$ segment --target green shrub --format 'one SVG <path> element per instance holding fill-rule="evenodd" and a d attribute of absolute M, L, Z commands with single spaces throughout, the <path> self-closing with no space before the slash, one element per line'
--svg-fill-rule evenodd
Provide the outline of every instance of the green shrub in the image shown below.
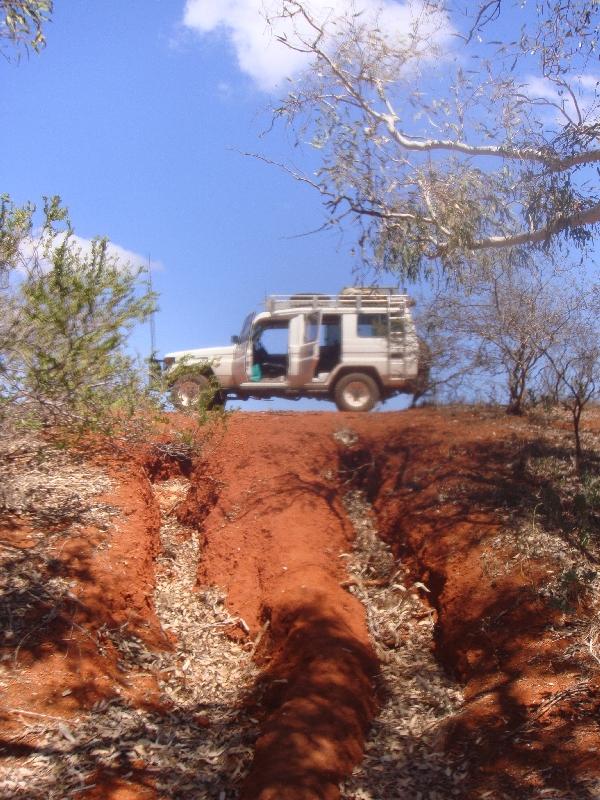
<path fill-rule="evenodd" d="M 89 252 L 78 247 L 71 228 L 57 198 L 45 205 L 43 229 L 33 238 L 33 207 L 14 208 L 5 200 L 0 219 L 0 245 L 5 273 L 10 275 L 0 300 L 5 335 L 0 331 L 0 399 L 5 411 L 10 407 L 32 422 L 66 425 L 78 429 L 108 429 L 119 419 L 135 410 L 145 392 L 141 372 L 126 351 L 127 339 L 132 327 L 148 318 L 155 306 L 155 297 L 142 279 L 143 269 L 122 264 L 110 254 L 107 239 L 92 240 Z M 61 231 L 56 223 L 64 223 Z"/>

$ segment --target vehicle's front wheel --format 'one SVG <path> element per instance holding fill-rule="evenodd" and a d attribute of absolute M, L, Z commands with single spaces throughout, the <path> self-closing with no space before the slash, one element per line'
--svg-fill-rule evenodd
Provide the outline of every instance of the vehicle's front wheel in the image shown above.
<path fill-rule="evenodd" d="M 351 373 L 340 378 L 335 387 L 334 397 L 338 410 L 345 411 L 366 412 L 371 410 L 381 398 L 381 394 L 378 385 L 372 377 L 364 373 Z"/>
<path fill-rule="evenodd" d="M 207 410 L 225 404 L 221 394 L 208 377 L 201 375 L 186 375 L 177 379 L 171 387 L 170 396 L 171 403 L 179 410 L 188 411 L 197 409 L 203 405 Z"/>

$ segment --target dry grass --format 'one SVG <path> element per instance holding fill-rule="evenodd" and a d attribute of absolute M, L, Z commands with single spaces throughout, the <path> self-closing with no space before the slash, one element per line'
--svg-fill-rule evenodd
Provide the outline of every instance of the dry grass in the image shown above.
<path fill-rule="evenodd" d="M 45 442 L 33 433 L 24 433 L 18 436 L 3 438 L 0 443 L 0 508 L 4 513 L 17 515 L 31 522 L 38 530 L 38 538 L 42 538 L 50 528 L 92 524 L 98 527 L 106 527 L 114 510 L 106 504 L 94 502 L 94 498 L 109 491 L 112 486 L 110 478 L 101 470 L 86 463 L 83 455 L 60 449 Z"/>
<path fill-rule="evenodd" d="M 582 675 L 598 669 L 598 642 L 594 632 L 600 625 L 600 543 L 598 496 L 597 477 L 582 479 L 576 475 L 568 451 L 568 436 L 562 431 L 552 430 L 539 439 L 538 446 L 550 452 L 529 455 L 524 467 L 523 500 L 511 509 L 498 509 L 498 514 L 503 520 L 503 527 L 489 538 L 481 559 L 483 572 L 490 580 L 503 575 L 518 574 L 530 580 L 531 590 L 552 608 L 564 613 L 564 626 L 557 629 L 556 636 L 565 643 L 565 656 L 579 662 Z M 589 434 L 589 454 L 598 453 L 598 438 Z"/>
<path fill-rule="evenodd" d="M 7 684 L 22 649 L 44 639 L 46 629 L 68 605 L 78 601 L 72 591 L 73 581 L 61 575 L 60 557 L 63 544 L 70 537 L 91 525 L 98 533 L 94 543 L 99 548 L 116 510 L 97 498 L 113 487 L 110 478 L 101 470 L 85 463 L 71 453 L 49 446 L 32 433 L 2 439 L 0 446 L 0 506 L 9 531 L 21 532 L 18 546 L 8 539 L 0 539 L 0 643 L 4 651 L 1 657 L 0 686 Z"/>

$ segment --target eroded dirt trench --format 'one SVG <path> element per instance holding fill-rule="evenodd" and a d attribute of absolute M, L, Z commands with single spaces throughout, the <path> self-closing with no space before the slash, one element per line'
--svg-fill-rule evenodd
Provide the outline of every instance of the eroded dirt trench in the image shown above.
<path fill-rule="evenodd" d="M 428 410 L 392 414 L 234 414 L 215 429 L 196 429 L 191 418 L 165 417 L 163 434 L 139 450 L 119 455 L 59 455 L 37 450 L 22 456 L 23 503 L 15 501 L 0 538 L 4 580 L 0 592 L 4 637 L 0 652 L 0 798 L 14 800 L 236 800 L 403 800 L 415 797 L 424 800 L 597 800 L 600 796 L 600 595 L 598 518 L 585 543 L 559 524 L 550 482 L 554 473 L 568 490 L 559 500 L 569 509 L 569 444 L 563 431 L 472 409 Z M 177 446 L 185 442 L 199 446 L 193 459 Z M 586 446 L 600 450 L 600 438 L 590 431 Z"/>
<path fill-rule="evenodd" d="M 240 641 L 255 659 L 261 672 L 252 685 L 246 684 L 243 702 L 255 727 L 255 749 L 239 794 L 247 800 L 300 800 L 373 797 L 391 797 L 400 792 L 453 793 L 464 777 L 460 768 L 449 770 L 437 739 L 427 733 L 460 704 L 460 691 L 445 675 L 433 656 L 434 612 L 423 600 L 428 588 L 414 580 L 378 536 L 374 515 L 364 491 L 357 489 L 366 467 L 360 441 L 349 420 L 336 416 L 320 417 L 318 434 L 294 415 L 255 415 L 252 424 L 233 418 L 223 435 L 210 444 L 191 474 L 189 490 L 175 512 L 180 523 L 199 531 L 197 580 L 201 591 L 223 593 L 230 616 L 229 637 Z M 364 761 L 365 738 L 370 732 Z"/>
<path fill-rule="evenodd" d="M 419 796 L 426 798 L 599 798 L 600 776 L 594 754 L 599 746 L 600 675 L 592 644 L 598 614 L 593 593 L 580 594 L 577 606 L 564 602 L 565 575 L 584 574 L 590 558 L 556 531 L 529 530 L 528 510 L 537 508 L 536 487 L 526 471 L 527 453 L 562 451 L 551 441 L 541 446 L 536 429 L 516 422 L 465 415 L 418 413 L 407 415 L 272 414 L 234 415 L 221 435 L 210 441 L 192 472 L 189 491 L 177 510 L 178 521 L 200 531 L 197 582 L 202 591 L 217 586 L 235 623 L 226 630 L 254 660 L 260 672 L 241 700 L 254 729 L 246 733 L 255 750 L 239 775 L 241 800 L 378 800 Z"/>
<path fill-rule="evenodd" d="M 240 794 L 246 798 L 338 798 L 340 781 L 361 758 L 363 737 L 376 707 L 378 662 L 371 643 L 362 604 L 342 586 L 348 575 L 342 554 L 350 552 L 354 532 L 339 496 L 337 448 L 332 429 L 326 446 L 322 437 L 312 437 L 290 416 L 259 416 L 252 427 L 231 421 L 225 434 L 227 443 L 217 442 L 192 475 L 192 488 L 177 514 L 181 522 L 201 528 L 202 541 L 197 583 L 202 587 L 217 587 L 226 594 L 229 614 L 243 622 L 229 633 L 254 642 L 261 675 L 247 698 L 258 732 L 253 761 Z"/>
<path fill-rule="evenodd" d="M 459 696 L 432 658 L 433 611 L 418 598 L 421 590 L 378 535 L 372 510 L 364 491 L 357 489 L 367 466 L 350 418 L 333 415 L 236 415 L 203 442 L 198 459 L 179 458 L 172 444 L 173 431 L 132 458 L 100 459 L 95 471 L 69 461 L 64 490 L 72 493 L 74 474 L 87 488 L 94 512 L 84 536 L 68 526 L 49 538 L 44 519 L 33 530 L 42 552 L 34 554 L 44 569 L 60 573 L 58 589 L 69 593 L 50 610 L 60 624 L 46 625 L 47 603 L 41 607 L 41 625 L 24 620 L 17 649 L 2 651 L 0 717 L 11 726 L 0 739 L 0 797 L 13 800 L 55 800 L 80 796 L 97 800 L 228 800 L 235 798 L 338 798 L 393 797 L 395 792 L 455 786 L 460 773 L 445 775 L 438 745 L 427 740 L 427 730 L 454 707 Z M 10 603 L 17 584 L 2 595 L 8 623 L 18 608 Z M 19 561 L 18 581 L 24 582 L 31 564 Z"/>

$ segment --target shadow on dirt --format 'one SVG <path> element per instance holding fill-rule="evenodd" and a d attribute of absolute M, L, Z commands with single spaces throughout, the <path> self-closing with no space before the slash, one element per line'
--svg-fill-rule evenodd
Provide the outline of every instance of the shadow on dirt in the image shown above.
<path fill-rule="evenodd" d="M 512 797 L 539 797 L 541 792 L 562 792 L 561 797 L 595 798 L 580 782 L 586 771 L 596 771 L 585 742 L 591 730 L 595 747 L 598 737 L 593 722 L 600 706 L 600 696 L 570 648 L 573 631 L 584 610 L 587 585 L 584 578 L 565 586 L 548 574 L 554 554 L 569 548 L 594 567 L 598 562 L 598 518 L 587 512 L 588 542 L 581 537 L 581 516 L 577 517 L 577 489 L 543 472 L 548 462 L 568 472 L 571 451 L 541 440 L 463 441 L 457 445 L 452 436 L 426 437 L 413 427 L 385 443 L 364 439 L 353 454 L 356 483 L 371 495 L 382 535 L 431 591 L 427 598 L 437 610 L 435 655 L 445 668 L 468 686 L 468 702 L 463 713 L 455 719 L 447 739 L 451 756 L 459 762 L 468 754 L 470 792 L 497 791 Z M 550 552 L 520 551 L 520 528 L 535 518 Z M 589 458 L 588 469 L 597 471 L 597 462 Z M 510 530 L 514 546 L 501 537 Z"/>
<path fill-rule="evenodd" d="M 165 442 L 156 443 L 148 449 L 144 459 L 144 466 L 149 479 L 152 483 L 181 476 L 189 479 L 196 465 L 195 450 L 190 446 L 182 443 Z"/>
<path fill-rule="evenodd" d="M 15 662 L 24 657 L 28 660 L 44 657 L 44 650 L 51 645 L 63 653 L 68 647 L 68 634 L 75 622 L 75 616 L 82 616 L 79 604 L 69 596 L 67 579 L 76 575 L 79 580 L 88 581 L 92 578 L 84 564 L 78 559 L 50 559 L 36 547 L 23 549 L 2 544 L 0 548 L 9 555 L 2 560 L 2 576 L 0 594 L 0 626 L 4 633 L 3 651 L 5 656 L 11 651 Z"/>
<path fill-rule="evenodd" d="M 253 713 L 265 718 L 256 747 L 254 762 L 241 795 L 247 800 L 265 792 L 264 796 L 307 797 L 335 797 L 340 779 L 361 759 L 363 739 L 376 705 L 377 661 L 369 646 L 360 640 L 336 610 L 331 597 L 321 600 L 318 596 L 311 602 L 287 603 L 271 610 L 271 639 L 268 649 L 277 654 L 256 687 Z"/>
<path fill-rule="evenodd" d="M 89 555 L 83 546 L 81 552 L 68 555 L 61 551 L 60 558 L 49 556 L 48 542 L 45 538 L 40 544 L 24 548 L 1 543 L 0 548 L 3 555 L 0 594 L 0 627 L 4 633 L 3 654 L 5 661 L 30 663 L 35 660 L 44 658 L 50 652 L 68 653 L 73 639 L 79 638 L 74 630 L 93 620 L 98 625 L 98 609 L 88 607 L 71 593 L 70 586 L 73 580 L 84 583 L 91 583 L 93 578 L 89 568 Z M 54 544 L 60 546 L 62 537 L 54 536 Z M 66 537 L 62 541 L 63 546 L 70 540 Z M 105 622 L 111 622 L 104 613 Z"/>
<path fill-rule="evenodd" d="M 137 603 L 140 593 L 132 581 L 124 578 L 128 555 L 126 545 L 128 532 L 124 525 L 114 526 L 114 517 L 133 520 L 143 556 L 135 555 L 135 576 L 140 582 L 146 564 L 151 558 L 154 519 L 143 474 L 136 465 L 125 464 L 130 481 L 126 490 L 137 499 L 129 504 L 128 492 L 112 493 L 120 488 L 106 464 L 118 475 L 124 468 L 123 459 L 106 462 L 100 450 L 93 449 L 85 454 L 58 449 L 35 439 L 26 439 L 13 458 L 0 462 L 0 477 L 9 488 L 0 499 L 6 511 L 0 524 L 0 653 L 4 693 L 0 710 L 12 729 L 57 717 L 88 708 L 120 692 L 127 697 L 132 690 L 126 674 L 120 668 L 119 642 L 126 642 L 134 630 L 148 642 L 170 646 L 153 622 L 147 607 Z"/>
<path fill-rule="evenodd" d="M 515 448 L 509 444 L 477 447 L 472 450 L 476 465 L 494 470 L 492 476 L 474 470 L 468 477 L 473 487 L 468 494 L 467 500 L 489 510 L 507 509 L 524 518 L 537 522 L 551 535 L 561 537 L 567 545 L 577 549 L 592 564 L 600 564 L 596 546 L 600 543 L 600 486 L 596 487 L 600 474 L 600 456 L 587 452 L 582 475 L 578 478 L 573 471 L 573 456 L 570 448 L 551 444 L 541 439 L 537 439 Z"/>
<path fill-rule="evenodd" d="M 34 758 L 38 768 L 27 781 L 27 797 L 31 800 L 70 796 L 92 784 L 101 791 L 98 797 L 106 797 L 111 786 L 125 778 L 136 786 L 136 792 L 142 786 L 162 788 L 166 796 L 181 800 L 202 791 L 206 792 L 206 797 L 219 797 L 220 793 L 235 786 L 252 750 L 252 743 L 239 734 L 239 726 L 233 725 L 229 731 L 227 723 L 211 724 L 208 720 L 211 715 L 223 716 L 230 710 L 217 705 L 201 704 L 186 711 L 156 713 L 133 708 L 118 700 L 113 700 L 87 715 L 76 727 L 68 720 L 60 727 L 34 725 L 30 729 L 45 741 L 37 745 L 0 738 L 0 755 L 6 758 L 13 756 Z M 20 788 L 22 792 L 24 776 L 15 774 L 15 779 L 21 778 Z M 47 765 L 47 770 L 38 769 L 43 764 Z M 25 796 L 18 794 L 1 796 Z"/>
<path fill-rule="evenodd" d="M 92 569 L 94 543 L 91 533 L 85 541 L 66 535 L 54 535 L 52 543 L 52 553 L 57 552 L 57 556 L 51 557 L 47 539 L 32 547 L 22 548 L 0 544 L 3 555 L 0 585 L 0 628 L 3 632 L 3 641 L 0 650 L 4 663 L 8 666 L 30 666 L 55 654 L 75 659 L 73 666 L 85 658 L 89 662 L 96 662 L 101 672 L 109 669 L 117 683 L 123 683 L 117 670 L 109 668 L 112 657 L 103 665 L 111 645 L 111 636 L 128 628 L 127 617 L 135 628 L 137 618 L 132 608 L 124 620 L 122 608 L 117 607 L 115 615 L 104 600 L 115 590 L 108 574 L 104 582 Z M 80 690 L 81 699 L 90 704 L 101 697 L 93 688 L 86 698 Z M 75 585 L 87 587 L 83 601 L 70 588 Z"/>
<path fill-rule="evenodd" d="M 325 477 L 312 479 L 302 478 L 297 472 L 282 472 L 273 488 L 263 487 L 255 499 L 249 498 L 245 501 L 245 507 L 243 511 L 236 513 L 235 518 L 241 520 L 258 512 L 262 515 L 267 516 L 272 515 L 291 506 L 296 500 L 309 497 L 321 498 L 335 516 L 342 527 L 346 527 L 348 523 L 347 517 L 342 508 L 338 486 L 334 482 L 334 474 L 329 478 Z M 177 516 L 188 524 L 196 524 L 196 520 L 187 516 L 183 518 Z"/>

